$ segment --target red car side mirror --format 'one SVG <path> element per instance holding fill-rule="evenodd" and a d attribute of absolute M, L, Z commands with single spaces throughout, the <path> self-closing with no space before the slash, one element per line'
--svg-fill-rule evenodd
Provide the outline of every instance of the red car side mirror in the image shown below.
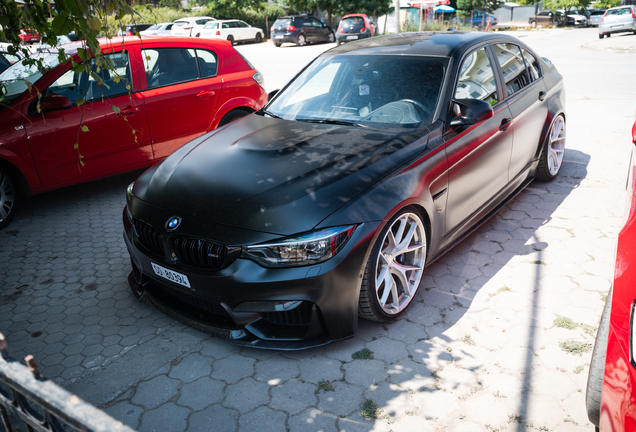
<path fill-rule="evenodd" d="M 71 107 L 71 103 L 69 99 L 65 96 L 52 94 L 45 97 L 41 100 L 40 104 L 41 110 L 45 112 L 50 111 L 69 108 Z"/>
<path fill-rule="evenodd" d="M 632 130 L 632 140 L 635 145 L 636 143 L 636 121 L 633 125 Z"/>

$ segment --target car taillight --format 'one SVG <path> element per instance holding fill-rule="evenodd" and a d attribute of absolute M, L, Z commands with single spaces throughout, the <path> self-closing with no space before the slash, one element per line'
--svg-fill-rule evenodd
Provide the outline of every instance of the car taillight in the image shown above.
<path fill-rule="evenodd" d="M 291 32 L 295 32 L 296 30 L 295 26 L 291 25 L 289 25 L 288 27 L 287 25 L 286 31 Z"/>
<path fill-rule="evenodd" d="M 217 30 L 216 33 L 217 37 L 218 36 L 221 34 L 219 30 Z"/>
<path fill-rule="evenodd" d="M 271 32 L 274 32 L 275 31 L 275 27 L 273 25 L 270 29 Z"/>
<path fill-rule="evenodd" d="M 129 36 L 133 36 L 135 34 L 131 31 L 129 31 L 125 33 L 127 34 L 125 35 Z"/>
<path fill-rule="evenodd" d="M 366 30 L 365 26 L 364 28 L 363 26 L 360 30 L 360 33 L 367 31 Z"/>
<path fill-rule="evenodd" d="M 183 27 L 184 30 L 190 30 L 194 27 Z"/>
<path fill-rule="evenodd" d="M 601 20 L 601 23 L 605 22 L 604 21 L 605 16 L 607 15 L 607 11 L 606 11 Z"/>
<path fill-rule="evenodd" d="M 339 31 L 340 33 L 344 33 L 344 28 L 340 28 Z"/>
<path fill-rule="evenodd" d="M 633 8 L 631 9 L 632 13 L 632 18 L 636 18 L 636 14 Z"/>

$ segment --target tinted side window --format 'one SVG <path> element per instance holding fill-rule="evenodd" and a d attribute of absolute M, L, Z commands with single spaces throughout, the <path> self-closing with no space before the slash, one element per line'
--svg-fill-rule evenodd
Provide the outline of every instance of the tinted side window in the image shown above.
<path fill-rule="evenodd" d="M 503 74 L 508 96 L 511 96 L 529 84 L 528 74 L 526 72 L 524 61 L 518 46 L 511 44 L 494 44 L 493 47 L 499 63 L 501 67 Z"/>
<path fill-rule="evenodd" d="M 497 88 L 493 70 L 491 65 L 485 48 L 481 48 L 468 55 L 464 60 L 461 67 L 457 87 L 455 94 L 455 99 L 480 99 L 489 102 L 492 106 L 498 102 Z"/>
<path fill-rule="evenodd" d="M 238 27 L 243 28 L 247 28 L 250 26 L 247 23 L 240 21 L 237 23 Z"/>
<path fill-rule="evenodd" d="M 528 51 L 521 47 L 521 51 L 525 60 L 526 64 L 530 77 L 530 81 L 532 82 L 536 80 L 540 77 L 539 66 L 538 62 L 535 56 Z"/>
<path fill-rule="evenodd" d="M 215 52 L 200 49 L 196 49 L 196 55 L 198 64 L 200 71 L 200 76 L 203 78 L 212 77 L 217 75 L 217 58 Z"/>
<path fill-rule="evenodd" d="M 142 50 L 142 58 L 144 58 L 146 72 L 147 76 L 148 88 L 154 88 L 163 86 L 197 79 L 199 75 L 196 56 L 187 51 L 193 51 L 191 50 L 176 48 L 161 48 L 157 49 L 148 49 Z"/>

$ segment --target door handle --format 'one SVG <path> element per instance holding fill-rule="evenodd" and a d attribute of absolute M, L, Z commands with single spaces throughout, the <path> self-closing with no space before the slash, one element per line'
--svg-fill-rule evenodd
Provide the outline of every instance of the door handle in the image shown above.
<path fill-rule="evenodd" d="M 135 112 L 139 111 L 139 107 L 126 106 L 120 110 L 120 114 L 124 116 L 132 116 Z"/>
<path fill-rule="evenodd" d="M 512 123 L 512 119 L 510 118 L 504 118 L 501 122 L 500 127 L 499 125 L 499 130 L 502 131 L 502 132 L 507 130 Z"/>
<path fill-rule="evenodd" d="M 545 99 L 546 93 L 542 91 L 539 94 L 538 100 L 543 101 Z"/>
<path fill-rule="evenodd" d="M 214 96 L 215 92 L 216 91 L 208 90 L 204 90 L 200 92 L 195 96 L 201 99 L 206 99 L 212 96 Z"/>

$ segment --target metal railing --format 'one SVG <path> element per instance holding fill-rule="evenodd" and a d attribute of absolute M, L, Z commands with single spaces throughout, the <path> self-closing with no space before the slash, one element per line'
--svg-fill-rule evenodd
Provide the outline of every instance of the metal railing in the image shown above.
<path fill-rule="evenodd" d="M 26 367 L 17 361 L 10 358 L 7 351 L 8 345 L 4 335 L 0 332 L 0 417 L 7 432 L 22 431 L 26 430 L 30 432 L 62 432 L 73 431 L 90 432 L 94 431 L 115 432 L 135 432 L 131 428 L 116 420 L 97 408 L 65 390 L 53 382 L 42 377 L 38 370 L 38 366 L 31 355 L 25 356 Z"/>

